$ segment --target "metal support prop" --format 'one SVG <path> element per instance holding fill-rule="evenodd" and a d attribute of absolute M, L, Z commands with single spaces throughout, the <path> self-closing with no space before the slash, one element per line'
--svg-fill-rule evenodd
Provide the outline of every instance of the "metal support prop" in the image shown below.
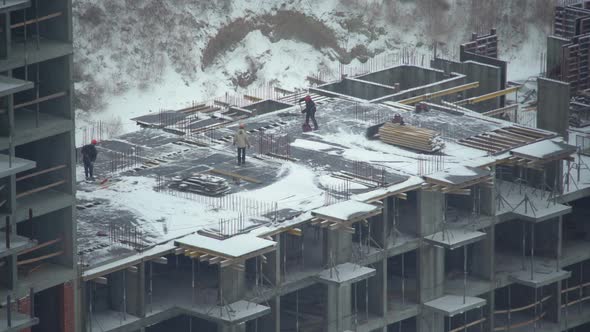
<path fill-rule="evenodd" d="M 300 331 L 299 330 L 299 294 L 298 296 L 299 291 L 297 289 L 296 294 L 296 332 Z"/>
<path fill-rule="evenodd" d="M 463 293 L 463 304 L 467 303 L 466 302 L 467 274 L 468 274 L 467 269 L 467 245 L 466 245 L 462 248 L 464 249 L 463 252 L 464 260 L 463 264 L 464 272 L 463 284 L 464 288 Z"/>
<path fill-rule="evenodd" d="M 467 311 L 465 311 L 464 314 L 464 332 L 468 331 L 467 330 Z"/>
<path fill-rule="evenodd" d="M 569 279 L 565 279 L 565 289 L 569 291 L 566 291 L 565 294 L 565 329 L 567 332 L 568 328 L 568 323 L 567 318 L 568 320 L 568 314 L 570 310 L 569 288 L 568 283 L 569 285 Z"/>
<path fill-rule="evenodd" d="M 522 223 L 522 269 L 525 270 L 525 265 L 526 247 L 526 224 L 523 220 Z"/>
<path fill-rule="evenodd" d="M 537 315 L 537 298 L 538 300 L 537 288 L 534 288 L 534 318 L 533 331 L 536 331 L 537 325 L 537 320 L 538 322 Z"/>
<path fill-rule="evenodd" d="M 7 323 L 7 327 L 11 327 L 12 326 L 11 315 L 11 296 L 9 295 L 7 295 L 6 315 Z"/>
<path fill-rule="evenodd" d="M 355 320 L 355 326 L 358 326 L 358 313 L 357 296 L 357 291 L 358 293 L 357 287 L 358 283 L 354 283 L 354 310 L 355 316 L 354 314 Z"/>
<path fill-rule="evenodd" d="M 406 305 L 405 304 L 405 254 L 403 253 L 401 254 L 402 266 L 401 270 L 402 278 L 402 304 Z"/>
<path fill-rule="evenodd" d="M 304 232 L 302 228 L 302 233 L 300 237 L 301 247 L 301 255 L 302 269 L 306 268 L 305 267 L 305 263 L 304 246 Z"/>
<path fill-rule="evenodd" d="M 153 262 L 151 261 L 149 261 L 149 294 L 148 292 L 149 298 L 150 312 L 153 312 L 153 268 Z"/>
<path fill-rule="evenodd" d="M 191 282 L 192 290 L 192 296 L 191 303 L 193 307 L 195 303 L 195 260 L 193 257 L 191 260 L 191 268 L 192 278 Z"/>
<path fill-rule="evenodd" d="M 93 306 L 93 289 L 95 286 L 95 284 L 93 283 L 89 283 L 89 291 L 88 289 L 89 297 L 89 318 L 87 324 L 87 325 L 89 328 L 89 332 L 92 332 L 92 326 Z"/>
<path fill-rule="evenodd" d="M 368 279 L 365 279 L 365 310 L 366 318 L 368 321 L 369 315 L 369 288 Z"/>
<path fill-rule="evenodd" d="M 580 270 L 579 289 L 578 308 L 578 309 L 581 314 L 582 309 L 583 287 L 582 288 L 583 282 L 583 272 L 584 264 L 582 261 L 580 264 Z"/>
<path fill-rule="evenodd" d="M 29 298 L 30 308 L 29 313 L 31 318 L 34 318 L 35 314 L 35 309 L 34 311 L 35 306 L 34 295 L 34 288 L 30 288 L 29 291 Z"/>
<path fill-rule="evenodd" d="M 530 261 L 531 273 L 531 280 L 535 279 L 534 278 L 534 257 L 535 237 L 535 225 L 534 222 L 531 226 L 531 247 L 530 251 L 531 255 Z"/>
<path fill-rule="evenodd" d="M 508 331 L 510 331 L 511 327 L 511 285 L 508 285 L 508 310 L 507 314 L 508 322 Z"/>
<path fill-rule="evenodd" d="M 126 320 L 127 302 L 126 299 L 127 295 L 126 279 L 126 270 L 123 270 L 123 320 Z"/>

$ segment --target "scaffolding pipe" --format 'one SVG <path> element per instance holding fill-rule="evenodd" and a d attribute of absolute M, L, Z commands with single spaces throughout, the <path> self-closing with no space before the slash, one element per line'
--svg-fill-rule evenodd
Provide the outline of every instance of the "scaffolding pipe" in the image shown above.
<path fill-rule="evenodd" d="M 538 296 L 537 292 L 537 288 L 534 288 L 534 299 L 535 303 L 534 308 L 534 316 L 535 318 L 533 326 L 533 331 L 536 331 L 537 325 L 537 320 L 538 322 L 537 315 L 537 307 L 538 305 L 537 300 Z"/>
<path fill-rule="evenodd" d="M 153 262 L 149 260 L 149 296 L 150 312 L 153 312 L 153 297 L 152 299 L 153 293 Z"/>
<path fill-rule="evenodd" d="M 511 285 L 508 285 L 508 310 L 507 314 L 508 318 L 508 331 L 509 331 L 512 324 L 511 323 Z"/>
<path fill-rule="evenodd" d="M 531 247 L 530 251 L 531 255 L 530 263 L 531 267 L 531 280 L 535 279 L 534 278 L 534 256 L 535 236 L 535 225 L 534 222 L 531 226 Z"/>
<path fill-rule="evenodd" d="M 368 321 L 369 315 L 368 311 L 369 309 L 369 288 L 368 279 L 365 279 L 365 284 L 366 282 L 365 288 L 366 286 L 365 293 L 365 310 L 366 318 Z"/>
<path fill-rule="evenodd" d="M 90 283 L 89 292 L 89 318 L 88 322 L 89 332 L 92 332 L 92 323 L 93 305 L 93 293 L 92 291 L 95 286 L 95 284 L 94 283 Z"/>
<path fill-rule="evenodd" d="M 127 294 L 126 285 L 126 270 L 123 270 L 123 320 L 126 320 L 126 311 L 127 309 L 126 304 L 127 306 L 126 299 Z"/>
<path fill-rule="evenodd" d="M 195 258 L 191 259 L 191 268 L 192 278 L 191 282 L 192 290 L 192 297 L 191 302 L 192 306 L 194 306 L 195 300 Z"/>
<path fill-rule="evenodd" d="M 463 284 L 464 288 L 463 293 L 463 304 L 467 303 L 466 302 L 467 274 L 467 245 L 466 245 L 462 248 L 464 248 L 463 252 L 464 260 L 463 264 L 464 272 Z"/>
<path fill-rule="evenodd" d="M 299 332 L 299 294 L 298 296 L 299 291 L 297 289 L 296 294 L 296 332 Z"/>
<path fill-rule="evenodd" d="M 522 260 L 521 258 L 522 265 L 522 269 L 525 270 L 525 263 L 526 249 L 525 244 L 526 246 L 526 225 L 524 221 L 522 223 Z"/>
<path fill-rule="evenodd" d="M 402 253 L 401 255 L 402 265 L 401 269 L 402 279 L 402 304 L 406 305 L 405 304 L 405 258 L 405 253 Z"/>
<path fill-rule="evenodd" d="M 580 262 L 580 279 L 579 286 L 580 284 L 579 290 L 579 294 L 578 309 L 581 314 L 582 309 L 581 304 L 582 304 L 583 292 L 583 287 L 581 287 L 583 284 L 583 262 Z"/>

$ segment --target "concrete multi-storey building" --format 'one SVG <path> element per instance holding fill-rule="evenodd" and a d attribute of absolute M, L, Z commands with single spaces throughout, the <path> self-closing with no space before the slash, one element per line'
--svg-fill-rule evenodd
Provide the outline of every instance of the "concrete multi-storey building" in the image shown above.
<path fill-rule="evenodd" d="M 495 31 L 463 45 L 460 62 L 433 58 L 429 67 L 414 64 L 406 57 L 391 58 L 398 64 L 325 83 L 305 91 L 317 102 L 320 130 L 302 134 L 299 101 L 302 94 L 276 89 L 273 98 L 225 98 L 174 112 L 160 112 L 135 119 L 144 129 L 101 143 L 97 171 L 105 178 L 100 185 L 82 183 L 78 196 L 80 249 L 83 254 L 80 299 L 83 331 L 584 331 L 590 327 L 590 252 L 586 203 L 590 194 L 590 168 L 582 144 L 587 134 L 568 131 L 570 89 L 566 83 L 544 78 L 538 80 L 537 127 L 518 125 L 523 98 L 507 101 L 524 87 L 506 82 L 507 63 L 497 59 Z M 244 166 L 236 166 L 232 136 L 241 121 L 249 130 L 254 151 Z M 396 131 L 402 118 L 410 139 Z M 395 118 L 397 123 L 376 127 Z"/>
<path fill-rule="evenodd" d="M 72 35 L 71 0 L 5 0 L 0 2 L 0 211 L 2 217 L 0 253 L 0 331 L 76 331 L 77 268 L 74 208 L 75 193 L 74 114 L 72 107 Z"/>

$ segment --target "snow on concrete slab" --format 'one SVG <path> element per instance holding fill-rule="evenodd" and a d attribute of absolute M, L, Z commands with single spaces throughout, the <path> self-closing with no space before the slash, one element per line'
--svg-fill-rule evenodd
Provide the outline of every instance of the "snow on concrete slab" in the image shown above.
<path fill-rule="evenodd" d="M 361 202 L 370 202 L 384 198 L 393 195 L 397 193 L 401 193 L 412 190 L 419 189 L 424 182 L 423 178 L 416 176 L 411 176 L 406 180 L 404 181 L 385 188 L 381 188 L 364 193 L 360 194 L 353 195 L 351 199 Z"/>
<path fill-rule="evenodd" d="M 295 141 L 291 143 L 291 147 L 296 147 L 308 150 L 319 151 L 326 151 L 330 150 L 339 149 L 338 147 L 332 145 L 310 140 L 302 139 L 296 139 Z"/>
<path fill-rule="evenodd" d="M 250 234 L 243 234 L 231 237 L 227 239 L 220 240 L 198 234 L 193 234 L 174 241 L 176 245 L 189 247 L 198 250 L 202 250 L 207 253 L 221 256 L 229 258 L 237 258 L 257 252 L 268 251 L 276 246 L 276 242 L 260 238 Z"/>
<path fill-rule="evenodd" d="M 528 159 L 544 159 L 556 157 L 562 155 L 571 155 L 577 151 L 577 147 L 560 141 L 552 140 L 546 140 L 527 145 L 511 150 L 511 153 L 514 155 L 521 156 Z"/>
<path fill-rule="evenodd" d="M 375 275 L 377 270 L 359 265 L 353 263 L 347 262 L 325 270 L 320 273 L 317 277 L 320 282 L 336 284 L 348 284 L 360 281 L 366 279 Z"/>
<path fill-rule="evenodd" d="M 436 233 L 425 237 L 424 239 L 434 245 L 438 246 L 442 246 L 446 248 L 451 250 L 482 240 L 487 234 L 479 231 L 471 231 L 463 229 L 447 229 L 447 230 Z"/>
<path fill-rule="evenodd" d="M 489 176 L 491 173 L 490 171 L 473 167 L 459 165 L 458 166 L 441 171 L 425 176 L 426 180 L 432 180 L 433 182 L 452 185 L 459 185 L 479 179 Z"/>
<path fill-rule="evenodd" d="M 332 205 L 320 208 L 312 211 L 312 215 L 317 217 L 340 221 L 349 221 L 364 217 L 365 216 L 369 216 L 379 212 L 381 208 L 374 205 L 352 200 L 338 203 Z"/>
<path fill-rule="evenodd" d="M 84 280 L 91 280 L 96 278 L 125 268 L 139 263 L 143 261 L 148 261 L 168 254 L 174 251 L 177 247 L 170 242 L 155 246 L 143 252 L 135 254 L 122 258 L 119 257 L 117 260 L 91 268 L 83 272 L 82 275 Z"/>
<path fill-rule="evenodd" d="M 448 317 L 452 317 L 470 310 L 482 307 L 486 304 L 486 300 L 481 298 L 473 297 L 465 297 L 465 300 L 462 296 L 452 295 L 446 295 L 439 298 L 425 303 L 424 306 L 428 309 L 441 313 Z"/>

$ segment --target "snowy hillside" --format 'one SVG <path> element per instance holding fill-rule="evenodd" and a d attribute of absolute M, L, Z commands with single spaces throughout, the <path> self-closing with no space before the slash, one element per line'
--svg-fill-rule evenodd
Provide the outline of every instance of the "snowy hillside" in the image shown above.
<path fill-rule="evenodd" d="M 291 0 L 285 1 L 263 0 L 172 0 L 168 1 L 140 0 L 74 0 L 75 70 L 76 103 L 78 119 L 77 145 L 82 143 L 83 131 L 96 120 L 106 121 L 113 134 L 130 131 L 136 127 L 128 118 L 152 111 L 176 108 L 234 91 L 246 91 L 274 84 L 289 89 L 308 87 L 306 76 L 312 73 L 337 71 L 341 64 L 359 65 L 375 55 L 394 52 L 403 48 L 419 54 L 431 54 L 434 41 L 438 42 L 438 50 L 448 57 L 455 57 L 460 43 L 469 39 L 472 31 L 485 32 L 496 26 L 500 37 L 501 59 L 511 60 L 510 79 L 522 79 L 537 73 L 540 67 L 540 55 L 545 46 L 545 37 L 550 30 L 552 14 L 552 0 L 382 0 Z"/>

